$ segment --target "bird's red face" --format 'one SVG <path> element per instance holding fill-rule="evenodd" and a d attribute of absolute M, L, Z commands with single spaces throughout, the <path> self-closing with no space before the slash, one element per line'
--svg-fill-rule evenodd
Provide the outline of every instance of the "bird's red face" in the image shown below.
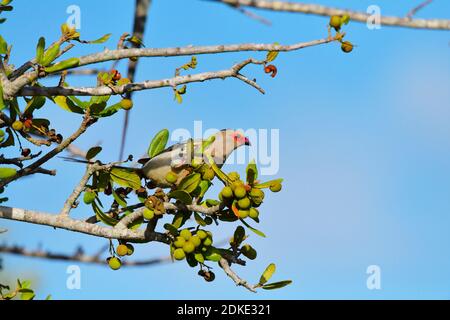
<path fill-rule="evenodd" d="M 246 138 L 241 132 L 237 131 L 235 131 L 232 135 L 234 141 L 237 146 L 246 145 L 250 146 L 251 144 L 247 136 Z"/>

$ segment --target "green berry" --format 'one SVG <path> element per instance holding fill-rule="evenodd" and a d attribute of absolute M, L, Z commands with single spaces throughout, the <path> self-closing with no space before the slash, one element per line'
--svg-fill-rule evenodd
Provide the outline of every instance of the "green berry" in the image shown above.
<path fill-rule="evenodd" d="M 197 235 L 195 235 L 191 237 L 189 241 L 193 243 L 195 247 L 197 247 L 201 244 L 201 240 L 199 236 Z"/>
<path fill-rule="evenodd" d="M 235 197 L 238 199 L 244 198 L 246 196 L 246 192 L 245 187 L 241 186 L 235 188 L 234 193 Z"/>
<path fill-rule="evenodd" d="M 282 187 L 281 183 L 276 183 L 270 186 L 270 190 L 273 192 L 279 192 L 282 188 Z"/>
<path fill-rule="evenodd" d="M 129 110 L 133 107 L 133 103 L 132 100 L 128 99 L 122 99 L 120 103 L 122 108 L 125 110 Z"/>
<path fill-rule="evenodd" d="M 182 231 L 181 229 L 180 236 L 182 237 L 187 241 L 191 238 L 192 234 L 188 229 L 183 229 Z"/>
<path fill-rule="evenodd" d="M 186 241 L 184 237 L 180 236 L 178 236 L 174 242 L 174 246 L 178 248 L 182 248 Z"/>
<path fill-rule="evenodd" d="M 116 251 L 119 256 L 123 256 L 127 255 L 128 251 L 128 249 L 126 245 L 124 244 L 120 244 L 116 249 Z"/>
<path fill-rule="evenodd" d="M 195 246 L 193 242 L 189 241 L 187 241 L 183 246 L 183 251 L 187 254 L 191 253 L 195 250 Z"/>
<path fill-rule="evenodd" d="M 204 246 L 208 247 L 212 245 L 213 241 L 211 237 L 206 237 L 208 238 L 204 239 L 203 244 Z"/>
<path fill-rule="evenodd" d="M 23 123 L 21 121 L 17 120 L 12 123 L 12 128 L 17 131 L 21 131 L 23 128 Z"/>
<path fill-rule="evenodd" d="M 153 210 L 146 208 L 145 208 L 143 213 L 143 217 L 147 220 L 149 220 L 153 219 L 154 215 L 154 210 Z"/>
<path fill-rule="evenodd" d="M 341 27 L 342 23 L 342 21 L 341 16 L 336 15 L 332 15 L 330 19 L 329 25 L 335 29 L 337 31 L 339 31 Z"/>
<path fill-rule="evenodd" d="M 228 175 L 229 179 L 234 182 L 234 181 L 238 181 L 240 179 L 240 175 L 236 172 L 230 172 Z"/>
<path fill-rule="evenodd" d="M 253 219 L 258 219 L 259 215 L 259 211 L 258 210 L 254 208 L 250 208 L 249 211 L 249 217 Z"/>
<path fill-rule="evenodd" d="M 203 239 L 207 238 L 208 234 L 203 230 L 198 230 L 196 234 L 200 239 L 201 240 L 205 240 Z"/>
<path fill-rule="evenodd" d="M 175 173 L 170 171 L 169 174 L 168 172 L 165 178 L 167 182 L 172 184 L 176 182 L 178 178 L 178 175 Z"/>
<path fill-rule="evenodd" d="M 210 181 L 214 179 L 215 175 L 215 173 L 213 169 L 211 168 L 209 168 L 203 173 L 202 178 L 204 180 Z"/>
<path fill-rule="evenodd" d="M 232 191 L 231 187 L 227 186 L 222 189 L 221 194 L 223 198 L 227 198 L 228 199 L 233 197 L 233 189 Z"/>
<path fill-rule="evenodd" d="M 107 259 L 109 267 L 113 270 L 117 270 L 120 269 L 121 265 L 121 260 L 116 257 L 112 257 L 108 259 Z"/>
<path fill-rule="evenodd" d="M 207 225 L 211 225 L 213 221 L 213 219 L 212 218 L 208 216 L 209 217 L 205 217 L 204 220 Z"/>
<path fill-rule="evenodd" d="M 238 201 L 238 206 L 240 209 L 244 209 L 245 210 L 249 208 L 250 208 L 251 204 L 250 199 L 246 197 L 243 198 Z"/>
<path fill-rule="evenodd" d="M 255 188 L 252 188 L 249 193 L 250 197 L 253 198 L 257 198 L 264 199 L 265 195 L 263 190 Z"/>
<path fill-rule="evenodd" d="M 173 255 L 174 259 L 179 260 L 183 260 L 185 257 L 186 256 L 184 250 L 181 248 L 177 248 L 173 253 Z"/>
<path fill-rule="evenodd" d="M 247 218 L 249 215 L 249 210 L 239 210 L 239 217 L 243 219 Z"/>

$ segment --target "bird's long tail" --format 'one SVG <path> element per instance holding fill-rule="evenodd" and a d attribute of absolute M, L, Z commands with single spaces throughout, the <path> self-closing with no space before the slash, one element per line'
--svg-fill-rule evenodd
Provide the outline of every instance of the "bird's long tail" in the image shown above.
<path fill-rule="evenodd" d="M 98 163 L 98 161 L 94 161 L 78 159 L 77 158 L 61 156 L 60 158 L 64 160 L 65 161 L 78 163 L 89 164 L 93 164 Z M 128 167 L 126 166 L 115 165 L 111 167 L 114 168 L 130 170 L 138 172 L 136 173 L 141 173 L 141 169 L 139 168 Z"/>

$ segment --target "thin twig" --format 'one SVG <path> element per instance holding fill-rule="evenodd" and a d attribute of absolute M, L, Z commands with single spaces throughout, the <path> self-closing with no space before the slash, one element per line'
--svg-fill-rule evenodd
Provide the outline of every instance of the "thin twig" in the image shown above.
<path fill-rule="evenodd" d="M 433 2 L 433 0 L 428 0 L 424 1 L 412 9 L 408 12 L 407 17 L 410 19 L 414 18 L 413 17 L 416 13 L 424 8 Z"/>

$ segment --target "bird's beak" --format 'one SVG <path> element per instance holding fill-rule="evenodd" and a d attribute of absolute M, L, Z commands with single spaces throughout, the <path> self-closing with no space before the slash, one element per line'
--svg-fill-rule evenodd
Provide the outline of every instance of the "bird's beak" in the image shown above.
<path fill-rule="evenodd" d="M 251 145 L 250 141 L 248 137 L 245 137 L 245 141 L 244 144 L 248 146 L 252 146 Z"/>

